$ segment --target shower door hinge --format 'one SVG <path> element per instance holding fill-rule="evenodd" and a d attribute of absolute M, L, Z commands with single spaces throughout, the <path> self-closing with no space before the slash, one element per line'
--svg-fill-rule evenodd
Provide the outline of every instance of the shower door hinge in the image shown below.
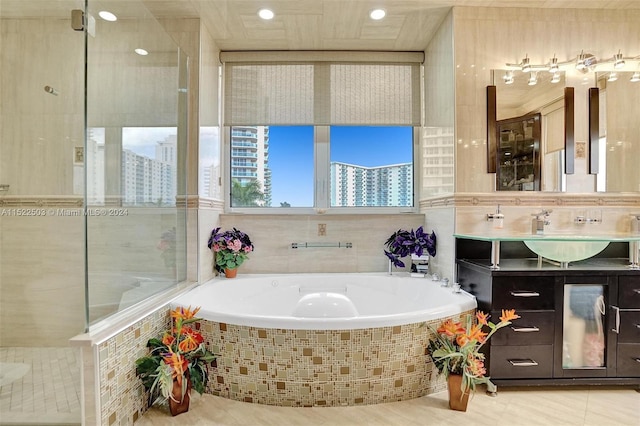
<path fill-rule="evenodd" d="M 75 9 L 71 11 L 71 26 L 73 30 L 78 31 L 83 31 L 85 27 L 84 24 L 85 20 L 84 19 L 84 11 L 79 9 Z"/>

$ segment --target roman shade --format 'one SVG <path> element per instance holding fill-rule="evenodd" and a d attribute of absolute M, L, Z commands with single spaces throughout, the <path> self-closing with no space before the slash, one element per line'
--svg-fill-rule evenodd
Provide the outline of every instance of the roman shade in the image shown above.
<path fill-rule="evenodd" d="M 423 57 L 423 53 L 403 52 L 241 52 L 229 52 L 220 54 L 224 67 L 224 122 L 225 126 L 250 125 L 381 125 L 420 126 L 420 67 Z"/>

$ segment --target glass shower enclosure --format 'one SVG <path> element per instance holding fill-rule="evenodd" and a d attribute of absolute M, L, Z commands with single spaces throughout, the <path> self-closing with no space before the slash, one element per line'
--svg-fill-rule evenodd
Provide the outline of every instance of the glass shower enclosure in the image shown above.
<path fill-rule="evenodd" d="M 138 303 L 186 279 L 186 111 L 188 58 L 179 48 L 163 25 L 150 14 L 141 0 L 102 2 L 91 0 L 63 0 L 39 2 L 20 0 L 0 0 L 0 420 L 11 423 L 80 424 L 80 366 L 77 351 L 69 346 L 70 337 L 91 330 Z M 116 19 L 102 17 L 100 11 L 110 11 Z"/>

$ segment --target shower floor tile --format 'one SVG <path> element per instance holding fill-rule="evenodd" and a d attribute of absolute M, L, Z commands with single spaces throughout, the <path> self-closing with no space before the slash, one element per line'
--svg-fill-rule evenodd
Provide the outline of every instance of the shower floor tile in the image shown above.
<path fill-rule="evenodd" d="M 52 424 L 79 424 L 81 415 L 80 406 L 81 388 L 79 352 L 72 348 L 42 348 L 2 347 L 0 351 L 0 424 L 18 424 L 23 423 L 47 425 Z"/>

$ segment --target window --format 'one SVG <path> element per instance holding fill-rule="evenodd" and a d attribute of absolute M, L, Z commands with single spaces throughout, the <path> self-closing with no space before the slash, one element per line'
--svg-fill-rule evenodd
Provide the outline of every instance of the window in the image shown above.
<path fill-rule="evenodd" d="M 318 126 L 235 126 L 230 129 L 230 145 L 229 168 L 231 208 L 252 208 L 399 207 L 414 207 L 413 127 Z M 323 130 L 327 130 L 328 138 L 321 137 Z"/>
<path fill-rule="evenodd" d="M 229 52 L 221 54 L 225 90 L 224 119 L 228 137 L 225 146 L 228 163 L 228 207 L 233 208 L 298 208 L 335 209 L 349 207 L 412 208 L 414 204 L 414 151 L 415 129 L 420 123 L 420 64 L 423 53 L 392 52 L 387 54 L 351 52 L 347 55 L 325 52 Z"/>

